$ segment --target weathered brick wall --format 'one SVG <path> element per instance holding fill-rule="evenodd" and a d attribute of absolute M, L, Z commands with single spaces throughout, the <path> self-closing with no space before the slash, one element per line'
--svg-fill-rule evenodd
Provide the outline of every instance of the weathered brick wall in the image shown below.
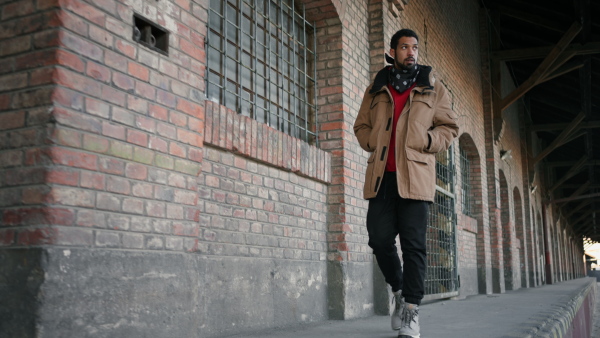
<path fill-rule="evenodd" d="M 33 177 L 47 184 L 28 187 L 30 199 L 21 199 L 3 211 L 4 223 L 16 229 L 15 241 L 5 244 L 14 246 L 48 244 L 73 246 L 182 251 L 189 246 L 185 238 L 197 232 L 196 178 L 200 170 L 203 115 L 202 99 L 204 67 L 203 37 L 204 17 L 196 18 L 191 11 L 201 5 L 192 3 L 104 2 L 100 3 L 80 1 L 58 2 L 25 1 L 17 3 L 31 9 L 32 18 L 52 14 L 58 28 L 34 34 L 42 45 L 33 44 L 14 58 L 29 59 L 29 65 L 43 64 L 37 73 L 44 73 L 46 84 L 54 84 L 36 89 L 29 83 L 27 90 L 9 94 L 13 97 L 12 107 L 20 109 L 17 97 L 30 96 L 27 105 L 44 99 L 52 106 L 38 112 L 40 119 L 46 121 L 31 139 L 45 138 L 43 147 L 26 149 L 21 165 L 40 167 L 44 174 L 26 175 L 19 169 L 22 180 L 14 179 L 15 184 L 30 184 Z M 130 41 L 134 10 L 172 31 L 169 57 L 159 54 Z M 48 215 L 45 222 L 32 221 L 33 215 Z M 45 14 L 39 12 L 42 5 L 50 8 Z M 17 27 L 9 33 L 19 35 Z M 28 73 L 13 72 L 12 77 Z M 15 112 L 24 118 L 26 111 Z"/>
<path fill-rule="evenodd" d="M 64 99 L 59 93 L 53 94 L 52 82 L 53 64 L 69 57 L 64 53 L 55 53 L 60 23 L 60 13 L 48 2 L 2 2 L 0 9 L 2 28 L 0 32 L 0 206 L 3 210 L 0 232 L 0 246 L 43 244 L 54 234 L 46 225 L 54 223 L 73 223 L 73 214 L 63 209 L 42 208 L 43 199 L 39 193 L 49 193 L 48 187 L 43 184 L 47 176 L 51 180 L 59 180 L 65 175 L 58 172 L 49 173 L 44 167 L 45 163 L 37 160 L 38 148 L 47 151 L 47 144 L 62 136 L 52 128 L 47 128 L 47 123 L 53 124 L 49 114 L 53 99 Z M 87 165 L 82 161 L 81 166 Z"/>

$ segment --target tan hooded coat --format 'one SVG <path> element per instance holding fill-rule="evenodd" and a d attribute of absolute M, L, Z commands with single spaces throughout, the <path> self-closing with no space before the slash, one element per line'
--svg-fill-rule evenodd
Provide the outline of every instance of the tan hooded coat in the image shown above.
<path fill-rule="evenodd" d="M 448 91 L 441 83 L 437 83 L 433 75 L 428 71 L 417 78 L 417 85 L 412 89 L 408 100 L 397 122 L 396 131 L 395 157 L 397 169 L 396 173 L 399 195 L 404 198 L 429 201 L 433 201 L 436 187 L 435 160 L 435 153 L 448 149 L 452 141 L 458 136 L 457 114 L 452 110 Z M 387 85 L 387 73 L 384 68 L 376 77 L 374 83 L 366 89 L 354 126 L 354 131 L 361 147 L 372 155 L 368 158 L 363 197 L 367 199 L 376 197 L 385 169 L 390 141 L 394 107 L 392 96 Z"/>

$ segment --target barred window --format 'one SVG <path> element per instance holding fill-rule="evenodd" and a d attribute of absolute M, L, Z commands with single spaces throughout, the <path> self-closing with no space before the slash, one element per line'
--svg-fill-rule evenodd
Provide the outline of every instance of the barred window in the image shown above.
<path fill-rule="evenodd" d="M 317 140 L 316 131 L 316 60 L 315 25 L 306 21 L 304 7 L 298 12 L 294 0 L 210 0 L 207 48 L 208 53 L 207 78 L 207 93 L 208 99 L 292 136 L 314 144 Z"/>
<path fill-rule="evenodd" d="M 446 298 L 458 295 L 459 284 L 457 266 L 456 241 L 456 219 L 454 185 L 455 181 L 454 148 L 452 145 L 448 150 L 436 154 L 436 190 L 434 202 L 429 209 L 427 236 L 427 266 L 425 284 L 426 299 Z"/>
<path fill-rule="evenodd" d="M 461 175 L 461 200 L 462 210 L 463 214 L 469 216 L 473 217 L 472 198 L 472 193 L 470 181 L 471 164 L 466 151 L 461 147 L 460 147 Z"/>

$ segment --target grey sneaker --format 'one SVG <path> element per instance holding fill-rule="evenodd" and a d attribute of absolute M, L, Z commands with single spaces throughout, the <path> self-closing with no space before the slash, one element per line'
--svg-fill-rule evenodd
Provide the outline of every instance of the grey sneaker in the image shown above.
<path fill-rule="evenodd" d="M 401 329 L 400 327 L 398 338 L 420 338 L 420 331 L 418 311 L 418 305 L 408 303 L 404 303 L 403 310 L 400 316 L 402 324 Z"/>
<path fill-rule="evenodd" d="M 401 294 L 401 290 L 393 293 L 392 299 L 394 308 L 391 317 L 391 326 L 393 330 L 399 330 L 402 326 L 402 319 L 401 315 L 402 315 L 405 304 L 404 299 Z"/>

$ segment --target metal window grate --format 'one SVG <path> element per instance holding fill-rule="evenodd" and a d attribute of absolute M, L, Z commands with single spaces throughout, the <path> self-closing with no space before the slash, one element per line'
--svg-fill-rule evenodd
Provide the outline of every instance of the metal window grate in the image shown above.
<path fill-rule="evenodd" d="M 209 100 L 222 104 L 235 111 L 297 138 L 313 143 L 317 143 L 316 115 L 317 111 L 316 54 L 315 26 L 305 20 L 305 11 L 303 6 L 302 13 L 297 12 L 294 0 L 210 0 L 207 48 L 208 53 L 207 74 L 207 95 Z"/>
<path fill-rule="evenodd" d="M 426 299 L 431 299 L 447 297 L 457 294 L 459 285 L 458 281 L 456 247 L 456 220 L 454 186 L 454 170 L 453 146 L 447 151 L 436 154 L 436 164 L 437 188 L 434 202 L 430 207 L 427 237 L 427 257 L 428 263 L 425 284 Z"/>
<path fill-rule="evenodd" d="M 466 151 L 461 146 L 459 149 L 460 156 L 461 180 L 461 198 L 462 214 L 469 216 L 473 216 L 472 195 L 470 177 L 471 169 L 471 165 Z"/>

